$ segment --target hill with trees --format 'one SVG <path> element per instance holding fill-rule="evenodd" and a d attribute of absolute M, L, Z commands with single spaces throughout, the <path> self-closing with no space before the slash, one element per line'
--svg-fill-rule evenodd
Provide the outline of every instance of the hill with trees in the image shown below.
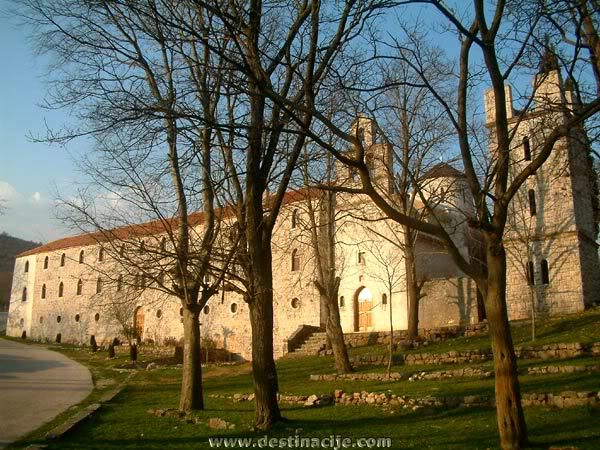
<path fill-rule="evenodd" d="M 11 236 L 4 231 L 0 235 L 0 311 L 8 310 L 14 265 L 16 255 L 34 248 L 42 244 L 21 239 Z"/>

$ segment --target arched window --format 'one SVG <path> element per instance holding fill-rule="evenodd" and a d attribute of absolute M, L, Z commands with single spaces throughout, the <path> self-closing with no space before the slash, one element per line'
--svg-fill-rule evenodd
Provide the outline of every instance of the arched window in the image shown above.
<path fill-rule="evenodd" d="M 139 253 L 143 253 L 145 250 L 145 242 L 143 239 L 140 243 L 139 248 Z"/>
<path fill-rule="evenodd" d="M 344 296 L 340 296 L 339 303 L 340 307 L 343 308 L 345 307 L 345 300 Z"/>
<path fill-rule="evenodd" d="M 25 286 L 22 291 L 22 300 L 24 303 L 27 299 L 27 289 Z"/>
<path fill-rule="evenodd" d="M 63 282 L 60 282 L 59 285 L 58 293 L 58 297 L 63 297 L 64 290 L 64 286 Z"/>
<path fill-rule="evenodd" d="M 43 284 L 41 290 L 41 299 L 45 299 L 46 297 L 46 286 L 47 285 Z"/>
<path fill-rule="evenodd" d="M 291 271 L 298 271 L 300 267 L 300 259 L 297 248 L 292 251 L 291 262 Z"/>
<path fill-rule="evenodd" d="M 231 313 L 236 314 L 238 310 L 238 306 L 235 302 L 230 305 L 230 309 Z"/>
<path fill-rule="evenodd" d="M 65 265 L 66 256 L 64 252 L 61 256 L 60 262 L 60 266 L 62 267 L 66 266 Z"/>
<path fill-rule="evenodd" d="M 165 252 L 166 250 L 166 239 L 164 236 L 161 240 L 160 248 L 162 252 Z"/>
<path fill-rule="evenodd" d="M 525 161 L 531 161 L 531 153 L 530 144 L 529 140 L 527 136 L 524 136 L 522 142 L 523 146 L 524 158 Z"/>
<path fill-rule="evenodd" d="M 549 268 L 548 263 L 546 259 L 541 260 L 541 272 L 542 284 L 549 284 Z"/>
<path fill-rule="evenodd" d="M 43 267 L 44 269 L 48 269 L 49 259 L 49 258 L 47 255 L 44 260 L 44 264 Z"/>
<path fill-rule="evenodd" d="M 530 214 L 531 216 L 535 216 L 537 212 L 536 206 L 536 202 L 535 191 L 531 188 L 528 192 L 529 206 Z"/>
<path fill-rule="evenodd" d="M 116 288 L 117 292 L 120 292 L 122 288 L 123 280 L 123 275 L 119 275 L 117 282 Z"/>
<path fill-rule="evenodd" d="M 146 275 L 142 274 L 140 278 L 141 282 L 140 283 L 140 288 L 145 289 L 146 287 Z"/>
<path fill-rule="evenodd" d="M 83 286 L 83 281 L 80 279 L 79 278 L 77 285 L 76 293 L 77 295 L 81 295 L 82 294 Z"/>
<path fill-rule="evenodd" d="M 122 257 L 124 256 L 125 250 L 125 244 L 121 244 L 119 252 L 119 256 Z"/>
<path fill-rule="evenodd" d="M 203 309 L 203 313 L 206 315 L 208 315 L 210 311 L 210 307 L 209 305 L 205 305 Z"/>
<path fill-rule="evenodd" d="M 531 286 L 535 285 L 534 272 L 534 265 L 532 261 L 529 261 L 527 264 L 526 274 L 527 278 L 527 282 L 529 286 Z"/>
<path fill-rule="evenodd" d="M 76 314 L 75 317 L 75 322 L 79 322 L 80 320 L 80 314 Z"/>
<path fill-rule="evenodd" d="M 100 317 L 99 313 L 96 313 L 94 317 L 94 319 L 97 323 L 99 321 Z"/>
<path fill-rule="evenodd" d="M 24 272 L 27 273 L 29 272 L 29 261 L 26 261 L 24 269 Z"/>
<path fill-rule="evenodd" d="M 156 316 L 159 320 L 162 316 L 162 310 L 160 309 L 158 309 L 156 313 Z"/>
<path fill-rule="evenodd" d="M 383 293 L 382 296 L 382 302 L 381 300 L 382 305 L 387 305 L 388 301 L 388 298 L 386 293 Z"/>
<path fill-rule="evenodd" d="M 102 292 L 103 281 L 100 277 L 97 279 L 96 288 L 96 294 L 98 294 Z"/>
<path fill-rule="evenodd" d="M 298 215 L 298 211 L 299 210 L 295 209 L 292 211 L 291 222 L 291 228 L 295 228 L 297 227 Z"/>
<path fill-rule="evenodd" d="M 98 261 L 101 262 L 104 260 L 104 251 L 103 247 L 100 247 L 98 253 Z"/>
<path fill-rule="evenodd" d="M 84 262 L 84 252 L 82 249 L 79 254 L 79 264 L 83 264 Z"/>

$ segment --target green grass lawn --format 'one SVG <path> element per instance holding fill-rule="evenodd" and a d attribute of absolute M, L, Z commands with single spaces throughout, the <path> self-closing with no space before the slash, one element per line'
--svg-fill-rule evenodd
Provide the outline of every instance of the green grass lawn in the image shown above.
<path fill-rule="evenodd" d="M 208 437 L 261 437 L 265 434 L 252 432 L 253 402 L 234 403 L 230 399 L 213 396 L 253 392 L 249 363 L 235 366 L 211 367 L 204 369 L 204 381 L 206 410 L 194 414 L 205 421 L 216 416 L 234 424 L 236 429 L 223 431 L 210 430 L 205 424 L 188 423 L 172 417 L 156 417 L 148 413 L 149 408 L 177 408 L 181 373 L 179 369 L 164 368 L 150 371 L 140 370 L 130 380 L 125 390 L 92 417 L 59 441 L 49 443 L 49 448 L 84 449 L 132 448 L 157 449 L 172 448 L 176 449 L 209 448 Z M 428 409 L 413 411 L 401 409 L 391 412 L 375 406 L 332 406 L 313 408 L 282 404 L 282 410 L 288 421 L 277 426 L 269 433 L 269 437 L 288 437 L 298 431 L 302 437 L 326 437 L 332 434 L 351 438 L 390 437 L 394 448 L 421 449 L 477 449 L 498 448 L 495 413 L 494 409 Z M 277 362 L 281 394 L 330 394 L 335 388 L 349 392 L 390 392 L 411 397 L 440 396 L 493 395 L 495 381 L 464 378 L 437 381 L 363 382 L 309 382 L 309 374 L 333 373 L 333 357 L 306 357 L 284 358 Z M 551 445 L 573 445 L 580 449 L 600 449 L 600 409 L 583 407 L 561 410 L 549 407 L 533 407 L 525 410 L 531 441 L 534 448 L 547 448 Z M 600 376 L 596 373 L 525 375 L 527 366 L 552 364 L 599 364 L 600 358 L 585 357 L 558 361 L 519 361 L 522 392 L 600 391 Z M 540 334 L 536 345 L 554 342 L 599 342 L 600 313 L 597 309 L 585 314 L 566 318 L 567 326 L 552 320 L 539 325 Z M 95 354 L 68 346 L 59 346 L 58 350 L 90 367 L 95 382 L 102 385 L 113 379 L 113 385 L 128 376 L 113 369 L 125 362 L 125 355 L 110 361 L 101 353 Z M 443 351 L 474 348 L 489 338 L 485 337 L 465 338 L 433 344 L 426 351 Z M 394 366 L 395 371 L 437 370 L 460 367 L 461 365 L 436 366 Z M 32 443 L 40 442 L 49 425 L 9 448 L 21 448 Z M 514 328 L 516 343 L 527 343 L 527 326 Z M 82 405 L 95 401 L 111 386 L 94 391 Z M 386 370 L 383 366 L 361 366 L 357 370 L 368 372 Z M 381 351 L 381 346 L 359 349 L 364 353 Z M 491 368 L 490 361 L 476 366 Z M 140 359 L 149 358 L 141 348 Z"/>
<path fill-rule="evenodd" d="M 212 398 L 214 394 L 222 395 L 251 391 L 251 376 L 246 371 L 247 365 L 225 369 L 239 374 L 231 376 L 223 376 L 223 367 L 207 370 L 205 380 L 206 410 L 195 415 L 205 420 L 216 416 L 236 425 L 235 430 L 213 431 L 203 424 L 190 424 L 174 418 L 153 416 L 146 412 L 151 408 L 176 408 L 179 388 L 179 371 L 166 369 L 139 372 L 124 391 L 98 413 L 62 440 L 51 444 L 49 448 L 71 449 L 94 448 L 143 448 L 147 449 L 172 448 L 176 449 L 209 448 L 208 438 L 220 436 L 251 436 L 260 437 L 265 434 L 250 432 L 253 418 L 253 402 L 233 403 L 230 399 Z M 286 437 L 299 430 L 302 437 L 324 437 L 332 434 L 350 437 L 391 437 L 395 448 L 474 449 L 497 448 L 495 414 L 493 409 L 420 410 L 416 412 L 401 410 L 394 414 L 372 406 L 333 406 L 307 409 L 301 406 L 282 404 L 283 413 L 289 421 L 278 426 L 268 434 L 272 437 Z M 582 449 L 595 449 L 600 447 L 600 410 L 581 408 L 559 410 L 552 408 L 526 408 L 526 416 L 532 442 L 536 448 L 546 448 L 550 445 L 570 444 Z M 480 382 L 464 381 L 451 383 L 433 382 L 395 383 L 397 392 L 409 395 L 461 395 L 487 393 L 492 394 L 493 386 L 491 381 Z M 282 392 L 299 393 L 329 392 L 334 386 L 328 383 L 306 383 L 306 371 L 300 370 L 300 361 L 289 360 L 278 363 Z M 597 383 L 597 379 L 587 374 L 574 375 L 522 377 L 524 391 L 579 389 L 588 388 Z M 387 390 L 391 384 L 373 383 L 361 387 L 354 384 L 354 389 Z M 26 440 L 22 444 L 36 442 L 34 438 Z M 335 386 L 345 388 L 343 382 Z"/>

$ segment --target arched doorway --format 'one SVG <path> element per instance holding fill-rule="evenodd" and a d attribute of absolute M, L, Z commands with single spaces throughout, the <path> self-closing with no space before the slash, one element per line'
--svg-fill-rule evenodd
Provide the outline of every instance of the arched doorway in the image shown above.
<path fill-rule="evenodd" d="M 371 290 L 365 286 L 361 286 L 355 293 L 353 299 L 354 321 L 354 332 L 363 331 L 370 331 L 372 328 L 372 320 L 373 296 Z"/>
<path fill-rule="evenodd" d="M 144 312 L 142 308 L 143 307 L 139 307 L 135 310 L 134 317 L 134 324 L 135 336 L 140 342 L 143 338 L 144 326 Z"/>

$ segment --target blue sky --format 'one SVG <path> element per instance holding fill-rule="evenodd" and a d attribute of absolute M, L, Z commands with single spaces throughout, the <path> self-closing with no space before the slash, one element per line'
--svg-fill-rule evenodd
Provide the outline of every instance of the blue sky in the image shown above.
<path fill-rule="evenodd" d="M 82 141 L 69 144 L 67 148 L 32 142 L 29 135 L 43 135 L 47 124 L 57 127 L 70 121 L 66 111 L 52 111 L 41 108 L 46 91 L 45 78 L 47 60 L 34 52 L 34 48 L 28 37 L 29 29 L 5 12 L 11 5 L 11 0 L 0 0 L 0 94 L 0 199 L 4 199 L 6 209 L 4 215 L 0 215 L 0 232 L 5 232 L 20 238 L 42 242 L 47 242 L 71 234 L 55 217 L 55 204 L 57 195 L 68 197 L 80 176 L 77 172 L 73 156 L 90 150 L 89 143 Z M 385 21 L 394 21 L 395 17 L 387 17 Z"/>
<path fill-rule="evenodd" d="M 58 124 L 68 121 L 65 112 L 43 110 L 39 105 L 45 96 L 44 74 L 46 69 L 44 59 L 34 54 L 33 47 L 27 37 L 27 28 L 18 25 L 16 19 L 0 14 L 0 100 L 1 104 L 0 111 L 0 197 L 5 199 L 7 210 L 0 218 L 0 232 L 5 232 L 20 238 L 44 242 L 69 234 L 54 217 L 54 200 L 58 191 L 61 195 L 69 195 L 70 188 L 77 177 L 75 165 L 69 154 L 82 150 L 81 143 L 70 145 L 67 149 L 29 141 L 28 134 L 42 134 L 45 130 L 45 121 L 52 124 Z M 11 0 L 0 0 L 0 11 L 6 8 Z"/>

